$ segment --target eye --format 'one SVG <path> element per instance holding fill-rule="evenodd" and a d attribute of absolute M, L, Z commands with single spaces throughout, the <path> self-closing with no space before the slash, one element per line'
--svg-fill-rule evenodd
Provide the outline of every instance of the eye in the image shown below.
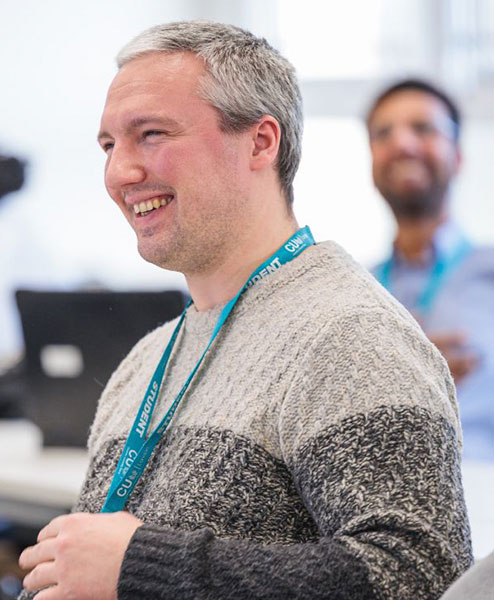
<path fill-rule="evenodd" d="M 371 140 L 376 142 L 384 141 L 389 138 L 391 134 L 392 128 L 390 125 L 375 128 L 370 130 L 370 136 Z"/>
<path fill-rule="evenodd" d="M 107 142 L 103 144 L 101 146 L 104 152 L 107 153 L 114 147 L 114 143 L 112 142 Z"/>
<path fill-rule="evenodd" d="M 114 141 L 111 140 L 107 138 L 106 139 L 102 138 L 103 139 L 98 140 L 100 146 L 105 153 L 108 153 L 114 146 Z"/>
<path fill-rule="evenodd" d="M 418 135 L 424 136 L 428 136 L 437 133 L 437 129 L 432 123 L 426 122 L 415 122 L 412 126 L 413 131 Z"/>
<path fill-rule="evenodd" d="M 143 137 L 146 138 L 155 137 L 163 135 L 165 135 L 165 132 L 160 130 L 147 130 L 143 132 Z"/>

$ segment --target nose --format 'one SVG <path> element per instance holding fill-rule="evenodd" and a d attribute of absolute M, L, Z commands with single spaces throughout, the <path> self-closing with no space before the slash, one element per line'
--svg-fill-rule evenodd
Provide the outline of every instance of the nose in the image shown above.
<path fill-rule="evenodd" d="M 118 192 L 128 186 L 142 183 L 146 177 L 146 170 L 140 159 L 139 154 L 128 145 L 123 143 L 119 144 L 115 143 L 108 157 L 105 168 L 105 181 L 106 187 L 110 190 Z"/>
<path fill-rule="evenodd" d="M 410 155 L 414 155 L 419 151 L 420 145 L 420 139 L 416 132 L 410 127 L 406 125 L 402 125 L 400 126 L 394 126 L 389 137 L 390 148 L 395 152 Z"/>

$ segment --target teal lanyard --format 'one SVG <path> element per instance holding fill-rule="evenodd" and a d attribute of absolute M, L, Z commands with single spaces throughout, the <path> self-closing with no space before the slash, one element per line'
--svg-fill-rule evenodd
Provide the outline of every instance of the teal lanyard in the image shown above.
<path fill-rule="evenodd" d="M 163 418 L 148 437 L 147 434 L 153 413 L 162 388 L 166 368 L 185 318 L 187 307 L 182 314 L 152 377 L 128 437 L 120 458 L 105 502 L 101 512 L 108 513 L 122 510 L 141 476 L 153 451 L 169 425 L 194 376 L 215 339 L 222 328 L 240 297 L 245 290 L 292 260 L 315 242 L 308 226 L 298 231 L 290 238 L 269 258 L 254 271 L 234 298 L 228 302 L 221 312 L 207 346 L 168 410 Z"/>
<path fill-rule="evenodd" d="M 448 276 L 456 269 L 472 250 L 472 246 L 469 241 L 465 239 L 461 239 L 452 251 L 447 255 L 439 256 L 434 263 L 430 276 L 416 302 L 415 306 L 410 308 L 423 317 L 429 313 L 440 290 L 446 281 Z M 382 264 L 377 274 L 377 278 L 382 285 L 392 293 L 391 276 L 394 263 L 393 256 L 388 260 Z"/>

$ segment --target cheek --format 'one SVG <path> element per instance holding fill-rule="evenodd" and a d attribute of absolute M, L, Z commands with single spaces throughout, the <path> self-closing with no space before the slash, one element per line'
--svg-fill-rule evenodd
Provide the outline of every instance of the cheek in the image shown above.
<path fill-rule="evenodd" d="M 449 170 L 454 161 L 454 154 L 449 143 L 449 142 L 436 140 L 436 143 L 432 143 L 425 148 L 425 154 L 429 162 L 433 163 L 439 168 Z"/>
<path fill-rule="evenodd" d="M 175 170 L 174 163 L 179 162 L 183 160 L 178 153 L 174 153 L 168 149 L 163 149 L 158 152 L 149 153 L 145 158 L 145 167 L 148 178 L 156 178 L 160 179 L 169 175 Z"/>
<path fill-rule="evenodd" d="M 228 144 L 214 136 L 205 136 L 200 143 L 188 144 L 169 144 L 157 151 L 151 152 L 145 157 L 147 175 L 150 180 L 157 180 L 173 186 L 186 187 L 202 187 L 206 185 L 213 185 L 215 180 L 228 178 L 230 173 L 238 174 L 238 167 L 239 157 L 234 144 Z"/>
<path fill-rule="evenodd" d="M 111 187 L 108 182 L 106 175 L 106 169 L 105 171 L 104 182 L 105 188 L 112 201 L 116 204 L 125 215 L 127 218 L 127 211 L 120 193 L 116 189 Z"/>
<path fill-rule="evenodd" d="M 145 165 L 147 177 L 150 181 L 156 180 L 160 182 L 173 186 L 184 182 L 183 178 L 194 178 L 194 176 L 201 168 L 204 162 L 204 154 L 195 148 L 189 148 L 170 145 L 159 150 L 149 154 L 145 158 Z"/>
<path fill-rule="evenodd" d="M 390 153 L 388 149 L 382 145 L 375 147 L 371 145 L 370 149 L 371 151 L 371 159 L 372 165 L 376 167 L 380 167 L 386 160 Z"/>
<path fill-rule="evenodd" d="M 117 198 L 118 198 L 116 191 L 116 189 L 112 186 L 110 182 L 109 169 L 109 159 L 107 159 L 105 163 L 104 170 L 104 182 L 105 188 L 110 197 L 116 202 L 118 202 Z"/>
<path fill-rule="evenodd" d="M 105 178 L 105 187 L 108 194 L 113 201 L 114 202 L 121 208 L 122 208 L 122 202 L 120 196 L 117 191 L 108 184 L 106 177 Z"/>
<path fill-rule="evenodd" d="M 389 162 L 387 158 L 385 153 L 381 151 L 373 153 L 372 160 L 372 172 L 374 177 L 378 177 L 383 171 Z"/>

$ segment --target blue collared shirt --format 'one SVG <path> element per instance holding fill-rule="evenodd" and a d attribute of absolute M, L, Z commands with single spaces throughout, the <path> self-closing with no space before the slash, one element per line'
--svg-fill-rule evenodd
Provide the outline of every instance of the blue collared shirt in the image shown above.
<path fill-rule="evenodd" d="M 494 460 L 494 247 L 473 247 L 463 260 L 452 269 L 445 279 L 427 312 L 420 315 L 420 321 L 426 333 L 435 334 L 461 331 L 467 335 L 468 346 L 479 356 L 479 363 L 476 369 L 462 380 L 457 387 L 464 441 L 464 458 Z M 449 255 L 466 239 L 460 229 L 453 222 L 447 222 L 438 229 L 428 254 L 421 263 L 409 263 L 397 250 L 393 251 L 389 282 L 391 293 L 407 308 L 413 313 L 419 299 L 429 281 L 437 259 Z M 378 279 L 384 263 L 373 268 L 372 272 Z"/>

